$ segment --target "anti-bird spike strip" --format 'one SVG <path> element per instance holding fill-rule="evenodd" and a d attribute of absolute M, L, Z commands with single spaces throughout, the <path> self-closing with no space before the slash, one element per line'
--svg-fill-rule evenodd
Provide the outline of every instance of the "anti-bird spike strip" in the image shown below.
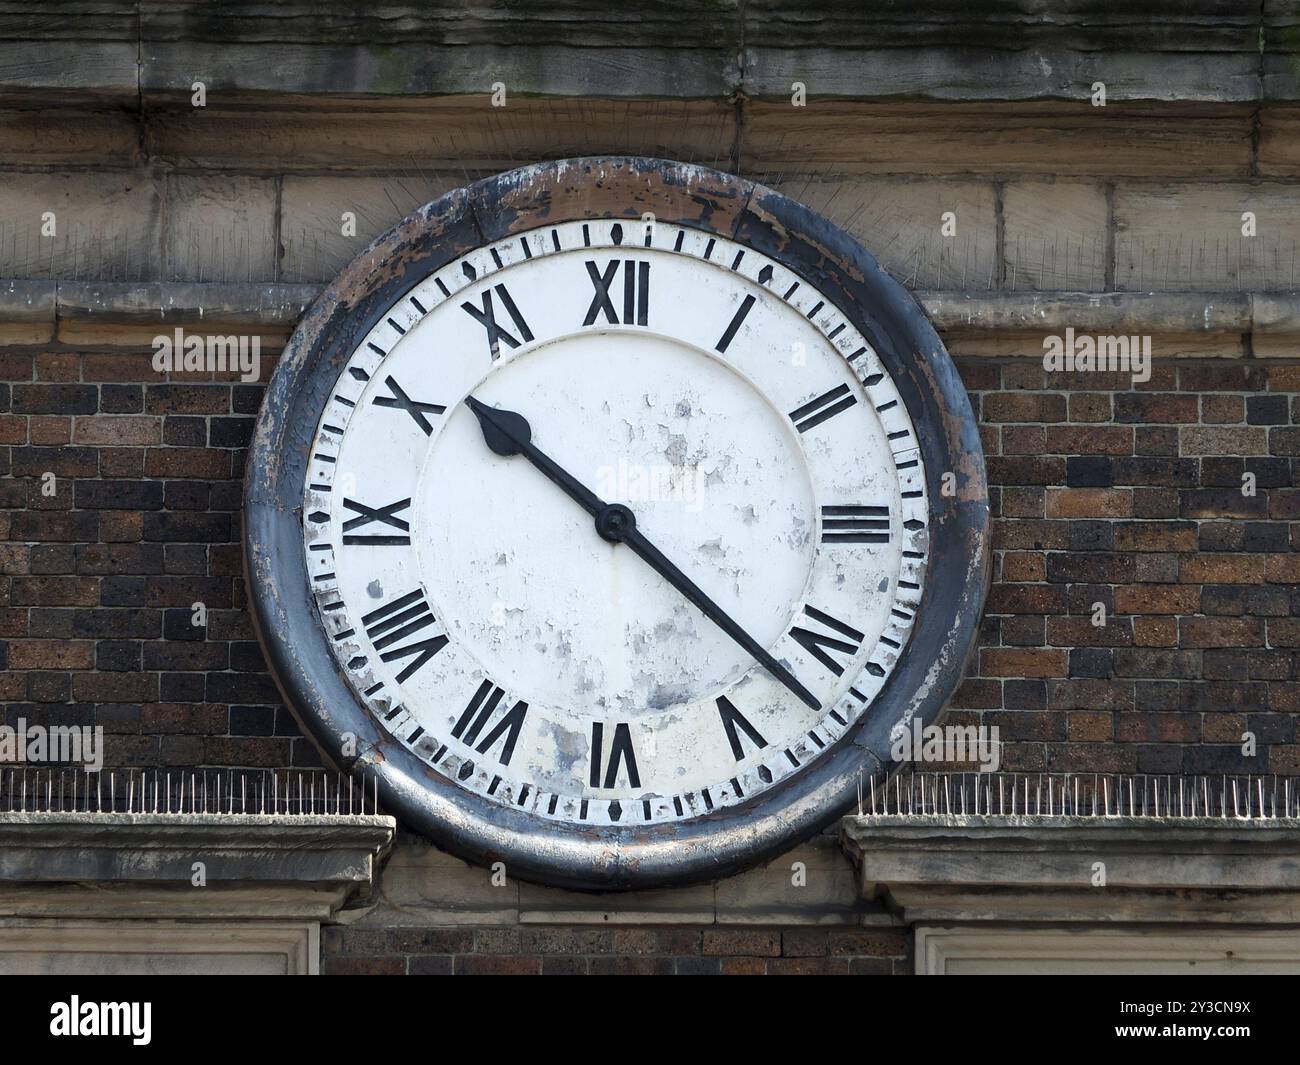
<path fill-rule="evenodd" d="M 358 816 L 378 814 L 377 781 L 371 789 L 368 781 L 324 770 L 301 772 L 199 770 L 177 775 L 160 769 L 140 769 L 89 771 L 55 767 L 40 769 L 0 766 L 0 818 L 7 814 L 135 814 L 153 817 L 206 815 L 211 816 L 254 815 L 283 817 Z M 297 798 L 290 784 L 297 775 Z"/>
<path fill-rule="evenodd" d="M 1300 791 L 1293 789 L 1291 777 L 1248 775 L 1237 777 L 1222 776 L 1213 782 L 1209 776 L 1121 774 L 1038 774 L 1030 775 L 1014 773 L 960 774 L 925 772 L 895 774 L 892 801 L 888 786 L 877 790 L 874 779 L 865 793 L 867 816 L 924 818 L 982 816 L 1021 818 L 1032 817 L 1035 823 L 1053 819 L 1081 817 L 1116 817 L 1170 820 L 1212 818 L 1250 820 L 1300 819 Z M 1119 800 L 1112 806 L 1112 791 Z"/>

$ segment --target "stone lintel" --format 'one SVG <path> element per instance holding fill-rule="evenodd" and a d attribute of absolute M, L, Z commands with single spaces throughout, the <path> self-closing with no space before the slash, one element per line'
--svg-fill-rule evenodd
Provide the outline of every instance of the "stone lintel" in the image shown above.
<path fill-rule="evenodd" d="M 56 813 L 0 813 L 0 919 L 46 917 L 327 919 L 353 895 L 365 894 L 374 882 L 376 859 L 388 851 L 396 827 L 393 818 L 382 816 L 177 815 Z"/>
<path fill-rule="evenodd" d="M 898 910 L 909 924 L 962 922 L 1067 923 L 1168 923 L 1225 925 L 1268 925 L 1300 922 L 1300 819 L 1016 816 L 877 816 L 846 817 L 841 823 L 841 843 L 857 867 L 863 898 L 880 900 Z"/>

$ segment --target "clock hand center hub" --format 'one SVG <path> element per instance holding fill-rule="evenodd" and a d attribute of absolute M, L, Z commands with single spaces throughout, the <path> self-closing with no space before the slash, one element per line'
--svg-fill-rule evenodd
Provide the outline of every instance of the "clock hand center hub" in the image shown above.
<path fill-rule="evenodd" d="M 605 540 L 612 543 L 624 542 L 637 526 L 635 516 L 629 507 L 616 503 L 607 505 L 599 511 L 595 517 L 596 532 Z"/>

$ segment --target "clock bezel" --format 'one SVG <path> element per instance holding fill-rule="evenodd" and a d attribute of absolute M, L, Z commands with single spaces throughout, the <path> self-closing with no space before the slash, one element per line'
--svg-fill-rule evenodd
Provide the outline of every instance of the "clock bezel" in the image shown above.
<path fill-rule="evenodd" d="M 244 531 L 246 571 L 255 627 L 286 703 L 327 759 L 377 785 L 381 801 L 408 825 L 461 856 L 484 864 L 504 860 L 509 875 L 575 889 L 640 888 L 715 879 L 765 860 L 820 829 L 844 811 L 871 777 L 881 778 L 888 768 L 891 730 L 917 716 L 926 725 L 937 719 L 961 678 L 976 635 L 989 579 L 988 498 L 978 427 L 956 369 L 917 301 L 847 234 L 796 202 L 753 182 L 694 165 L 626 156 L 546 162 L 499 175 L 452 192 L 412 214 L 358 255 L 314 302 L 287 344 L 267 392 L 249 453 L 245 485 Z M 338 375 L 354 348 L 391 306 L 424 278 L 467 252 L 542 225 L 601 218 L 639 219 L 648 211 L 658 219 L 734 240 L 769 256 L 817 287 L 870 342 L 900 391 L 925 458 L 931 536 L 924 593 L 910 639 L 881 692 L 847 735 L 806 769 L 748 802 L 688 821 L 649 825 L 564 827 L 467 792 L 390 736 L 360 705 L 336 666 L 312 599 L 301 532 L 303 489 L 312 435 Z M 956 474 L 956 493 L 944 497 L 940 480 L 946 470 Z"/>

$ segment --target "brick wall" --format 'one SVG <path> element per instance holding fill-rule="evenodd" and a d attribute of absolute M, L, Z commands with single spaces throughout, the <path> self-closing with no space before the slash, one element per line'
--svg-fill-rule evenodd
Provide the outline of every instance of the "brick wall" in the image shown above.
<path fill-rule="evenodd" d="M 662 975 L 729 974 L 742 975 L 901 974 L 911 972 L 910 933 L 900 929 L 845 929 L 760 927 L 699 928 L 647 927 L 613 929 L 563 926 L 510 928 L 327 928 L 321 937 L 324 974 L 523 974 Z"/>
<path fill-rule="evenodd" d="M 1150 381 L 1136 387 L 1103 374 L 1046 375 L 1036 360 L 959 359 L 981 425 L 992 488 L 996 568 L 980 647 L 954 705 L 956 716 L 1000 727 L 1008 770 L 1295 773 L 1300 767 L 1295 721 L 1300 709 L 1300 477 L 1300 366 L 1284 362 L 1186 360 L 1156 364 Z M 109 765 L 277 767 L 318 765 L 318 756 L 280 705 L 245 613 L 238 536 L 243 455 L 263 386 L 192 378 L 168 381 L 153 371 L 145 354 L 111 353 L 0 354 L 0 694 L 7 722 L 102 724 Z M 1246 730 L 1258 737 L 1256 757 L 1241 754 Z M 1256 475 L 1256 495 L 1242 495 L 1242 472 Z M 206 607 L 207 626 L 192 625 L 195 602 Z M 1105 606 L 1105 626 L 1091 623 L 1096 602 Z"/>
<path fill-rule="evenodd" d="M 1300 705 L 1296 653 L 1300 628 L 1300 366 L 1197 361 L 1155 366 L 1150 381 L 1134 387 L 1101 374 L 1047 374 L 1033 362 L 990 364 L 966 360 L 961 369 L 981 421 L 993 495 L 995 570 L 978 657 L 952 705 L 1002 731 L 1005 769 L 1145 773 L 1296 772 L 1300 767 L 1295 724 Z M 1243 732 L 1258 738 L 1255 757 L 1242 754 Z M 1255 495 L 1243 495 L 1243 473 L 1255 474 Z M 1105 625 L 1092 624 L 1096 603 L 1105 604 Z"/>

